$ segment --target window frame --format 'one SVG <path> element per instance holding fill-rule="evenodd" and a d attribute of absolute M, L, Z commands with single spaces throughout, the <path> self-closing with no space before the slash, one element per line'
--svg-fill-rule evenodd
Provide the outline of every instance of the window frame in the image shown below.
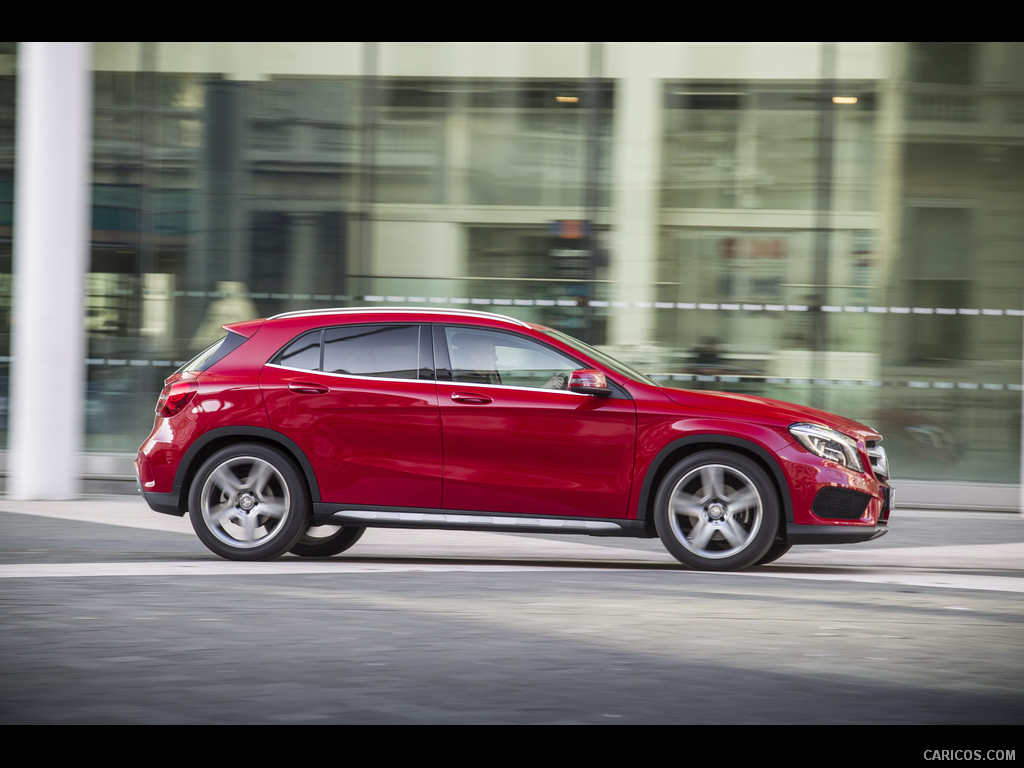
<path fill-rule="evenodd" d="M 435 372 L 437 381 L 467 387 L 483 387 L 512 389 L 522 391 L 569 394 L 584 397 L 592 396 L 567 389 L 556 389 L 519 384 L 499 383 L 481 383 L 462 382 L 455 380 L 452 370 L 446 330 L 450 328 L 453 332 L 464 331 L 473 331 L 508 336 L 525 343 L 530 343 L 565 358 L 573 363 L 572 370 L 591 369 L 596 367 L 600 370 L 610 369 L 619 372 L 617 368 L 606 366 L 599 360 L 587 361 L 550 343 L 545 339 L 511 330 L 481 326 L 452 323 L 438 323 L 433 325 L 432 337 L 434 342 Z M 616 399 L 633 399 L 625 389 L 609 378 L 608 386 L 611 391 L 610 397 Z"/>
<path fill-rule="evenodd" d="M 433 351 L 424 324 L 413 322 L 367 322 L 363 323 L 335 323 L 304 331 L 296 335 L 281 347 L 269 360 L 267 364 L 287 369 L 337 377 L 395 381 L 430 381 L 436 378 L 433 363 Z M 327 338 L 329 332 L 338 329 L 352 329 L 361 327 L 386 329 L 415 328 L 417 337 L 416 342 L 415 377 L 401 377 L 381 375 L 373 373 L 346 373 L 324 370 Z M 289 365 L 282 360 L 283 356 L 290 347 L 302 338 L 319 334 L 319 356 L 317 368 L 306 368 Z"/>

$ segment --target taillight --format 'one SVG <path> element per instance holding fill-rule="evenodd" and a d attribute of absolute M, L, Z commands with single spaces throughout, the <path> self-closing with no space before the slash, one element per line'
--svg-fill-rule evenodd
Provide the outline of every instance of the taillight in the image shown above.
<path fill-rule="evenodd" d="M 178 381 L 165 386 L 162 391 L 156 407 L 157 414 L 162 417 L 170 417 L 184 409 L 194 396 L 198 388 L 198 383 L 194 380 L 189 381 Z"/>

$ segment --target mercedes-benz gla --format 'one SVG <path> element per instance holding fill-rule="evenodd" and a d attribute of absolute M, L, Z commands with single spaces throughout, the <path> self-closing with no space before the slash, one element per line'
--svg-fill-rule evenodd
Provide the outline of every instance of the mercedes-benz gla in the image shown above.
<path fill-rule="evenodd" d="M 152 510 L 189 517 L 199 538 L 211 551 L 231 560 L 261 560 L 286 555 L 325 557 L 352 547 L 367 527 L 432 528 L 659 538 L 675 559 L 696 570 L 737 570 L 771 562 L 797 544 L 861 542 L 886 533 L 891 504 L 888 463 L 877 432 L 855 421 L 801 406 L 749 396 L 666 387 L 557 330 L 489 313 L 434 309 L 364 308 L 297 312 L 228 325 L 223 338 L 169 377 L 159 399 L 153 431 L 139 449 L 135 465 L 140 489 Z"/>

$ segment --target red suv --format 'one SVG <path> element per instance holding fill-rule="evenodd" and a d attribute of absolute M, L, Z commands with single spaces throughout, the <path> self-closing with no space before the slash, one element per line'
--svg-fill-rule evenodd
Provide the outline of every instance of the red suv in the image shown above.
<path fill-rule="evenodd" d="M 795 544 L 861 542 L 886 533 L 892 497 L 880 434 L 852 420 L 795 405 L 747 396 L 667 388 L 557 330 L 493 314 L 435 309 L 364 308 L 298 312 L 226 326 L 226 336 L 168 378 L 159 400 L 153 431 L 138 451 L 136 469 L 141 491 L 152 510 L 189 516 L 197 534 L 210 550 L 228 559 L 257 560 L 285 555 L 329 556 L 349 548 L 368 527 L 415 527 L 658 538 L 681 563 L 694 569 L 735 570 L 773 561 Z"/>

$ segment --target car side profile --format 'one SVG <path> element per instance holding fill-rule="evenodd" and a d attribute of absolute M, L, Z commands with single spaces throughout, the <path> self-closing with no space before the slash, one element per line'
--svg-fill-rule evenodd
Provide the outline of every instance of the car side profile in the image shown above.
<path fill-rule="evenodd" d="M 153 511 L 189 516 L 198 537 L 212 552 L 232 560 L 264 560 L 282 556 L 329 557 L 352 547 L 368 527 L 434 528 L 657 538 L 682 565 L 699 570 L 737 570 L 772 562 L 796 544 L 862 542 L 886 533 L 892 502 L 888 464 L 879 433 L 855 421 L 797 405 L 748 396 L 661 387 L 646 376 L 557 330 L 495 314 L 441 309 L 361 308 L 294 312 L 225 326 L 226 336 L 167 378 L 151 433 L 139 449 L 135 464 L 140 491 Z"/>

